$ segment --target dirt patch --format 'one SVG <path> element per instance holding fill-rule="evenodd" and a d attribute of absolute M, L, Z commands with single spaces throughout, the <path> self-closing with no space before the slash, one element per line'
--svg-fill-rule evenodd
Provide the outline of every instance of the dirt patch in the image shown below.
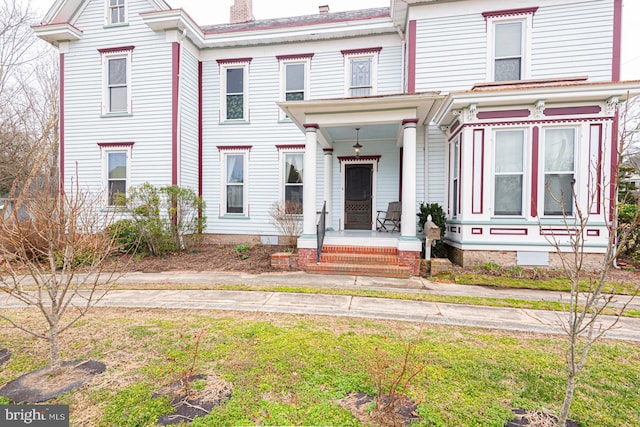
<path fill-rule="evenodd" d="M 171 397 L 171 403 L 175 411 L 174 413 L 162 416 L 158 421 L 158 424 L 163 426 L 193 421 L 195 418 L 204 416 L 210 413 L 211 409 L 215 406 L 221 405 L 231 397 L 233 385 L 219 377 L 215 375 L 194 375 L 188 379 L 190 386 L 186 391 L 184 381 L 175 382 L 165 387 L 152 397 L 168 395 Z M 194 390 L 195 384 L 199 381 L 205 381 L 205 386 L 199 390 Z"/>
<path fill-rule="evenodd" d="M 0 366 L 1 366 L 9 360 L 11 356 L 11 352 L 7 349 L 0 349 Z"/>
<path fill-rule="evenodd" d="M 366 395 L 365 393 L 352 393 L 337 402 L 339 406 L 349 411 L 364 425 L 371 425 L 385 427 L 403 427 L 420 418 L 416 412 L 418 406 L 407 397 L 403 395 L 396 398 L 393 403 L 393 407 L 386 411 L 379 411 L 375 409 L 374 397 Z M 389 403 L 389 396 L 385 395 L 381 397 L 381 404 L 384 406 Z"/>
<path fill-rule="evenodd" d="M 515 418 L 504 426 L 507 427 L 521 427 L 525 426 L 530 427 L 557 427 L 557 417 L 554 415 L 546 411 L 528 411 L 521 409 L 514 409 Z M 580 424 L 572 420 L 567 420 L 565 427 L 581 427 Z"/>
<path fill-rule="evenodd" d="M 53 375 L 48 367 L 27 373 L 8 383 L 0 389 L 0 396 L 4 396 L 16 403 L 32 403 L 43 402 L 54 398 L 62 394 L 79 388 L 89 383 L 94 376 L 105 371 L 105 365 L 100 362 L 88 360 L 89 361 L 71 361 L 63 362 L 60 373 Z"/>

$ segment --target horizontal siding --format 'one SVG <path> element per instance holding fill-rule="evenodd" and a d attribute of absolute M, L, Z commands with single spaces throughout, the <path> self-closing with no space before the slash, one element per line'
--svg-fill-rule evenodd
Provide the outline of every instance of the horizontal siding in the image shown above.
<path fill-rule="evenodd" d="M 427 167 L 428 173 L 427 203 L 438 203 L 444 207 L 445 199 L 445 194 L 447 186 L 446 179 L 447 174 L 446 153 L 446 143 L 445 136 L 437 126 L 428 126 L 428 163 Z"/>
<path fill-rule="evenodd" d="M 181 153 L 180 164 L 181 162 L 179 184 L 183 187 L 190 188 L 197 192 L 198 186 L 198 59 L 186 49 L 182 49 L 181 54 L 180 85 L 180 129 Z"/>

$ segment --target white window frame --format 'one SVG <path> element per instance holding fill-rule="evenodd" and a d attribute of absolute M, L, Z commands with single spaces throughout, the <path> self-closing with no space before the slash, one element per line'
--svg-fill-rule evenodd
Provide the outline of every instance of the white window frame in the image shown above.
<path fill-rule="evenodd" d="M 539 180 L 538 211 L 542 213 L 541 217 L 548 218 L 561 218 L 565 216 L 568 218 L 574 218 L 576 207 L 576 203 L 580 196 L 579 175 L 579 164 L 578 164 L 580 145 L 579 141 L 580 135 L 580 128 L 577 126 L 565 126 L 548 126 L 541 128 L 541 133 L 539 153 L 539 163 L 540 167 L 538 173 Z M 545 196 L 547 192 L 545 184 L 547 174 L 567 174 L 570 172 L 562 171 L 546 171 L 545 161 L 547 130 L 573 130 L 573 169 L 572 173 L 574 182 L 575 199 L 573 193 L 571 196 L 571 211 L 564 214 L 545 214 Z"/>
<path fill-rule="evenodd" d="M 115 145 L 111 147 L 101 147 L 102 167 L 102 187 L 104 190 L 104 206 L 111 208 L 120 207 L 116 204 L 110 204 L 109 173 L 109 154 L 125 153 L 126 157 L 126 166 L 125 189 L 125 196 L 127 196 L 131 180 L 131 169 L 132 149 L 131 145 L 126 145 Z"/>
<path fill-rule="evenodd" d="M 521 53 L 522 57 L 521 62 L 521 71 L 520 80 L 525 80 L 530 78 L 531 74 L 531 55 L 532 37 L 533 13 L 528 13 L 515 16 L 503 16 L 487 17 L 487 81 L 495 82 L 495 28 L 496 24 L 501 24 L 517 22 L 522 23 L 522 32 L 521 41 L 522 39 Z"/>
<path fill-rule="evenodd" d="M 102 79 L 102 114 L 105 115 L 132 114 L 132 87 L 131 80 L 132 72 L 131 68 L 132 60 L 132 49 L 126 50 L 101 53 L 102 59 L 103 76 Z M 118 111 L 112 111 L 110 98 L 109 69 L 109 61 L 116 59 L 125 59 L 127 68 L 126 73 L 126 82 L 125 86 L 127 90 L 126 110 Z"/>
<path fill-rule="evenodd" d="M 309 94 L 310 68 L 311 58 L 297 58 L 295 59 L 284 59 L 280 60 L 280 100 L 286 103 L 286 71 L 288 65 L 296 65 L 300 64 L 304 65 L 304 86 L 303 91 L 304 95 L 303 99 L 305 100 L 309 99 Z M 288 116 L 279 108 L 279 120 L 289 120 Z"/>
<path fill-rule="evenodd" d="M 526 216 L 526 201 L 529 197 L 527 192 L 528 186 L 527 173 L 529 166 L 527 159 L 530 157 L 529 134 L 529 128 L 513 128 L 506 127 L 502 128 L 494 128 L 492 133 L 491 164 L 491 212 L 493 217 L 514 218 L 521 218 Z M 497 214 L 495 211 L 496 186 L 495 181 L 496 176 L 501 175 L 518 175 L 514 172 L 510 172 L 500 173 L 496 172 L 496 159 L 495 161 L 497 142 L 497 134 L 500 132 L 515 132 L 515 130 L 522 133 L 522 193 L 520 212 L 519 214 Z"/>
<path fill-rule="evenodd" d="M 249 149 L 231 149 L 227 150 L 220 148 L 221 176 L 221 196 L 220 217 L 248 217 L 249 213 L 248 209 L 249 177 L 248 164 L 249 166 Z M 232 212 L 227 212 L 227 188 L 229 184 L 227 181 L 227 160 L 228 156 L 243 156 L 243 183 L 238 185 L 242 185 L 243 189 L 242 213 Z"/>
<path fill-rule="evenodd" d="M 369 51 L 371 52 L 355 53 L 344 53 L 344 83 L 345 87 L 344 89 L 345 97 L 352 98 L 351 90 L 355 88 L 351 86 L 352 64 L 353 60 L 370 59 L 371 63 L 371 83 L 370 81 L 371 94 L 362 96 L 373 96 L 377 95 L 378 67 L 379 52 L 375 51 Z"/>
<path fill-rule="evenodd" d="M 221 84 L 220 89 L 221 96 L 220 97 L 220 108 L 221 114 L 220 121 L 232 123 L 235 122 L 249 122 L 249 116 L 249 62 L 239 62 L 235 63 L 228 63 L 220 64 L 220 80 Z M 235 119 L 227 119 L 227 69 L 243 69 L 243 117 Z"/>
<path fill-rule="evenodd" d="M 105 0 L 105 21 L 106 25 L 111 26 L 116 26 L 126 24 L 128 21 L 128 0 L 122 0 L 123 4 L 122 6 L 118 5 L 114 6 L 110 5 L 112 0 Z M 122 21 L 118 21 L 116 22 L 112 21 L 112 10 L 119 7 L 123 7 L 124 11 L 123 12 Z"/>
<path fill-rule="evenodd" d="M 280 169 L 279 180 L 280 184 L 279 187 L 280 191 L 279 192 L 280 196 L 279 198 L 282 202 L 286 202 L 286 186 L 288 185 L 287 181 L 286 160 L 287 155 L 303 155 L 303 182 L 298 186 L 303 187 L 304 185 L 304 153 L 305 151 L 304 146 L 300 148 L 288 148 L 285 150 L 279 150 L 279 171 Z"/>
<path fill-rule="evenodd" d="M 460 135 L 458 135 L 450 142 L 449 153 L 450 182 L 449 193 L 449 199 L 450 201 L 449 206 L 451 210 L 451 218 L 456 219 L 458 216 L 458 210 L 460 210 L 459 201 L 461 201 L 460 190 Z"/>

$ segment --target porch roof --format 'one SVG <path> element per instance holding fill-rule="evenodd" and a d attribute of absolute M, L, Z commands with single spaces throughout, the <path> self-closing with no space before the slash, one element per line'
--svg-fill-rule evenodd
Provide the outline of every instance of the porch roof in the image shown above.
<path fill-rule="evenodd" d="M 408 94 L 385 95 L 364 97 L 281 102 L 276 103 L 298 127 L 303 132 L 305 125 L 314 124 L 319 126 L 318 135 L 318 141 L 325 148 L 331 148 L 336 142 L 347 142 L 355 140 L 355 126 L 360 128 L 360 140 L 393 140 L 400 144 L 402 143 L 402 121 L 407 120 L 417 120 L 418 125 L 422 125 L 431 121 L 441 105 L 445 97 L 439 91 Z"/>

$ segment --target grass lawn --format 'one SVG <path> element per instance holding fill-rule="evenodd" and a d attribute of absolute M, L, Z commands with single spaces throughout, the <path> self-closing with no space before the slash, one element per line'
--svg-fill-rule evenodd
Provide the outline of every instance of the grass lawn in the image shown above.
<path fill-rule="evenodd" d="M 420 325 L 385 321 L 307 316 L 196 311 L 100 308 L 95 310 L 62 336 L 65 360 L 88 358 L 105 362 L 108 370 L 83 389 L 61 396 L 54 403 L 71 405 L 71 426 L 152 426 L 159 416 L 170 411 L 167 398 L 150 398 L 161 386 L 175 381 L 188 366 L 193 355 L 194 336 L 205 330 L 196 363 L 198 373 L 215 374 L 234 384 L 232 398 L 205 417 L 195 422 L 194 426 L 251 425 L 303 425 L 358 426 L 359 422 L 335 402 L 351 392 L 375 393 L 375 382 L 369 372 L 377 354 L 396 364 L 402 356 L 402 348 L 409 338 L 415 338 Z M 558 411 L 563 396 L 564 354 L 565 347 L 561 337 L 428 325 L 417 340 L 412 365 L 425 367 L 404 392 L 416 403 L 421 420 L 411 426 L 504 426 L 514 407 Z M 594 347 L 578 386 L 571 415 L 584 426 L 640 426 L 640 343 L 603 341 Z M 34 339 L 2 322 L 0 326 L 0 348 L 8 348 L 13 354 L 9 362 L 0 368 L 0 385 L 47 363 L 48 349 L 45 343 Z M 6 310 L 28 324 L 41 321 L 35 310 Z"/>

